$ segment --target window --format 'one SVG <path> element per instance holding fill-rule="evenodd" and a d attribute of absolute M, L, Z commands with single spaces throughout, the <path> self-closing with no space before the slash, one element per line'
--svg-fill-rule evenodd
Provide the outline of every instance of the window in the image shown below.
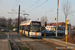
<path fill-rule="evenodd" d="M 21 29 L 24 30 L 24 27 L 26 26 L 22 26 Z"/>
<path fill-rule="evenodd" d="M 28 25 L 25 27 L 27 32 L 28 31 L 30 30 L 30 25 Z"/>

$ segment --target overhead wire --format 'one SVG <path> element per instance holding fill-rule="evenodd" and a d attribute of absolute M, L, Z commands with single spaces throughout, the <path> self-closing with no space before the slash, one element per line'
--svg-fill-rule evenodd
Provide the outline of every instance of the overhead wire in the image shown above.
<path fill-rule="evenodd" d="M 37 1 L 29 7 L 24 10 L 26 10 L 30 9 L 32 7 L 39 2 L 39 0 Z M 21 14 L 23 12 L 22 10 Z M 24 11 L 24 12 L 25 12 L 26 11 Z"/>
<path fill-rule="evenodd" d="M 15 3 L 16 5 L 17 0 L 16 0 L 13 6 L 12 7 L 13 10 Z"/>
<path fill-rule="evenodd" d="M 49 0 L 46 0 L 46 1 L 39 5 L 33 9 L 29 11 L 28 12 L 28 13 L 36 9 L 48 1 Z"/>
<path fill-rule="evenodd" d="M 14 10 L 16 8 L 20 1 L 21 0 L 18 0 L 18 1 L 15 7 L 14 6 Z"/>
<path fill-rule="evenodd" d="M 16 8 L 20 1 L 21 0 L 16 0 L 13 6 L 12 12 L 13 10 L 16 14 L 17 13 L 15 8 Z"/>
<path fill-rule="evenodd" d="M 27 10 L 32 7 L 39 2 L 39 0 L 33 4 L 29 7 L 24 10 Z"/>
<path fill-rule="evenodd" d="M 13 5 L 11 10 L 15 12 L 7 12 L 11 14 L 15 14 L 18 13 L 15 11 L 16 10 L 15 8 L 17 7 L 17 5 L 19 4 L 20 0 L 17 0 L 14 2 L 14 5 Z M 18 2 L 17 2 L 18 1 Z M 17 4 L 16 4 L 17 3 Z"/>

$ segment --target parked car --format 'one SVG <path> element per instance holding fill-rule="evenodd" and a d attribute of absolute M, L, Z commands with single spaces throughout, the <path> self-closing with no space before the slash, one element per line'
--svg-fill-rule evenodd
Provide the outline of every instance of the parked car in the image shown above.
<path fill-rule="evenodd" d="M 66 33 L 64 31 L 58 30 L 57 33 L 58 36 L 62 36 Z M 56 31 L 55 30 L 53 35 L 56 35 Z"/>
<path fill-rule="evenodd" d="M 51 31 L 49 32 L 53 34 L 55 32 Z"/>
<path fill-rule="evenodd" d="M 45 30 L 45 27 L 43 26 L 42 25 L 41 30 Z"/>
<path fill-rule="evenodd" d="M 52 36 L 52 32 L 50 31 L 44 30 L 41 32 L 42 34 L 43 37 L 45 33 L 46 35 L 47 36 Z"/>
<path fill-rule="evenodd" d="M 13 30 L 15 33 L 18 29 L 17 28 L 13 28 Z"/>
<path fill-rule="evenodd" d="M 55 36 L 55 31 L 50 31 L 52 34 L 52 36 Z"/>
<path fill-rule="evenodd" d="M 9 32 L 9 30 L 4 28 L 0 30 L 2 31 L 0 32 Z"/>

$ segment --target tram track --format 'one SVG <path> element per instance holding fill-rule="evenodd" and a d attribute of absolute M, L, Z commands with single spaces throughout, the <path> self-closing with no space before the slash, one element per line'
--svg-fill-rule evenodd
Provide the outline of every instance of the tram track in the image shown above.
<path fill-rule="evenodd" d="M 20 50 L 16 43 L 13 39 L 11 39 L 9 40 L 12 50 Z"/>
<path fill-rule="evenodd" d="M 45 41 L 41 39 L 42 40 L 34 39 L 35 41 L 39 43 L 47 46 L 53 49 L 53 50 L 57 50 L 55 47 Z M 50 45 L 51 45 L 51 46 L 50 47 Z"/>
<path fill-rule="evenodd" d="M 53 49 L 54 50 L 67 50 L 65 49 L 57 49 L 57 47 L 62 47 L 64 46 L 57 45 L 53 43 L 40 39 L 41 40 L 35 39 L 34 40 L 39 43 L 47 46 Z"/>
<path fill-rule="evenodd" d="M 19 48 L 12 37 L 10 37 L 10 33 L 8 33 L 7 36 L 8 40 L 10 44 L 11 50 L 21 50 Z"/>
<path fill-rule="evenodd" d="M 12 36 L 10 32 L 7 36 L 9 38 L 10 37 L 9 41 L 10 41 L 11 46 L 12 50 L 20 50 L 20 49 L 16 41 L 15 42 L 15 38 L 20 41 L 21 44 L 28 48 L 30 49 L 28 50 L 32 50 L 27 44 L 20 39 L 17 35 L 13 34 L 12 33 Z M 12 48 L 15 46 L 16 49 Z M 15 44 L 14 45 L 14 46 L 11 45 Z"/>
<path fill-rule="evenodd" d="M 20 42 L 28 48 L 30 49 L 28 50 L 32 50 L 26 43 L 22 41 L 19 37 L 15 35 L 20 41 Z"/>
<path fill-rule="evenodd" d="M 28 37 L 22 36 L 17 34 L 12 34 L 10 33 L 10 35 L 8 37 L 11 37 L 16 44 L 16 41 L 19 41 L 22 44 L 28 48 L 29 48 L 29 50 L 39 50 L 40 48 L 41 50 L 46 50 L 46 49 L 50 50 L 50 47 L 52 50 L 65 50 L 65 49 L 57 49 L 56 47 L 64 47 L 44 40 L 46 40 L 40 39 L 38 38 L 37 40 L 36 38 L 27 38 Z M 28 39 L 32 39 L 32 40 L 28 40 Z M 26 40 L 24 40 L 26 38 Z M 24 38 L 24 39 L 21 38 Z M 17 39 L 17 40 L 16 39 Z M 16 40 L 16 41 L 15 40 Z M 45 48 L 44 47 L 45 47 Z"/>

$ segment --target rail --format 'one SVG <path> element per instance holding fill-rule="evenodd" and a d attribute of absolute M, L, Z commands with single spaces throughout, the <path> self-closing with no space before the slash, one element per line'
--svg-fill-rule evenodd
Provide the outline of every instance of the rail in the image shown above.
<path fill-rule="evenodd" d="M 16 46 L 17 50 L 21 50 L 19 48 L 13 39 L 14 38 L 10 38 L 10 34 L 11 33 L 7 34 L 7 37 L 9 42 L 8 46 L 9 44 L 9 50 L 11 50 L 10 41 L 12 41 L 12 43 Z"/>
<path fill-rule="evenodd" d="M 20 50 L 15 41 L 12 37 L 10 38 L 11 37 L 9 36 L 13 36 L 9 34 L 12 34 L 10 33 L 6 35 L 8 36 L 7 37 L 11 39 L 9 40 L 13 41 L 13 42 L 17 48 L 17 50 Z M 14 36 L 18 38 L 22 44 L 28 48 L 30 49 L 28 50 L 33 50 L 24 42 L 16 35 L 14 35 Z"/>
<path fill-rule="evenodd" d="M 28 50 L 33 50 L 25 43 L 16 35 L 15 35 L 21 42 L 21 43 L 27 47 L 28 48 L 30 49 Z"/>

